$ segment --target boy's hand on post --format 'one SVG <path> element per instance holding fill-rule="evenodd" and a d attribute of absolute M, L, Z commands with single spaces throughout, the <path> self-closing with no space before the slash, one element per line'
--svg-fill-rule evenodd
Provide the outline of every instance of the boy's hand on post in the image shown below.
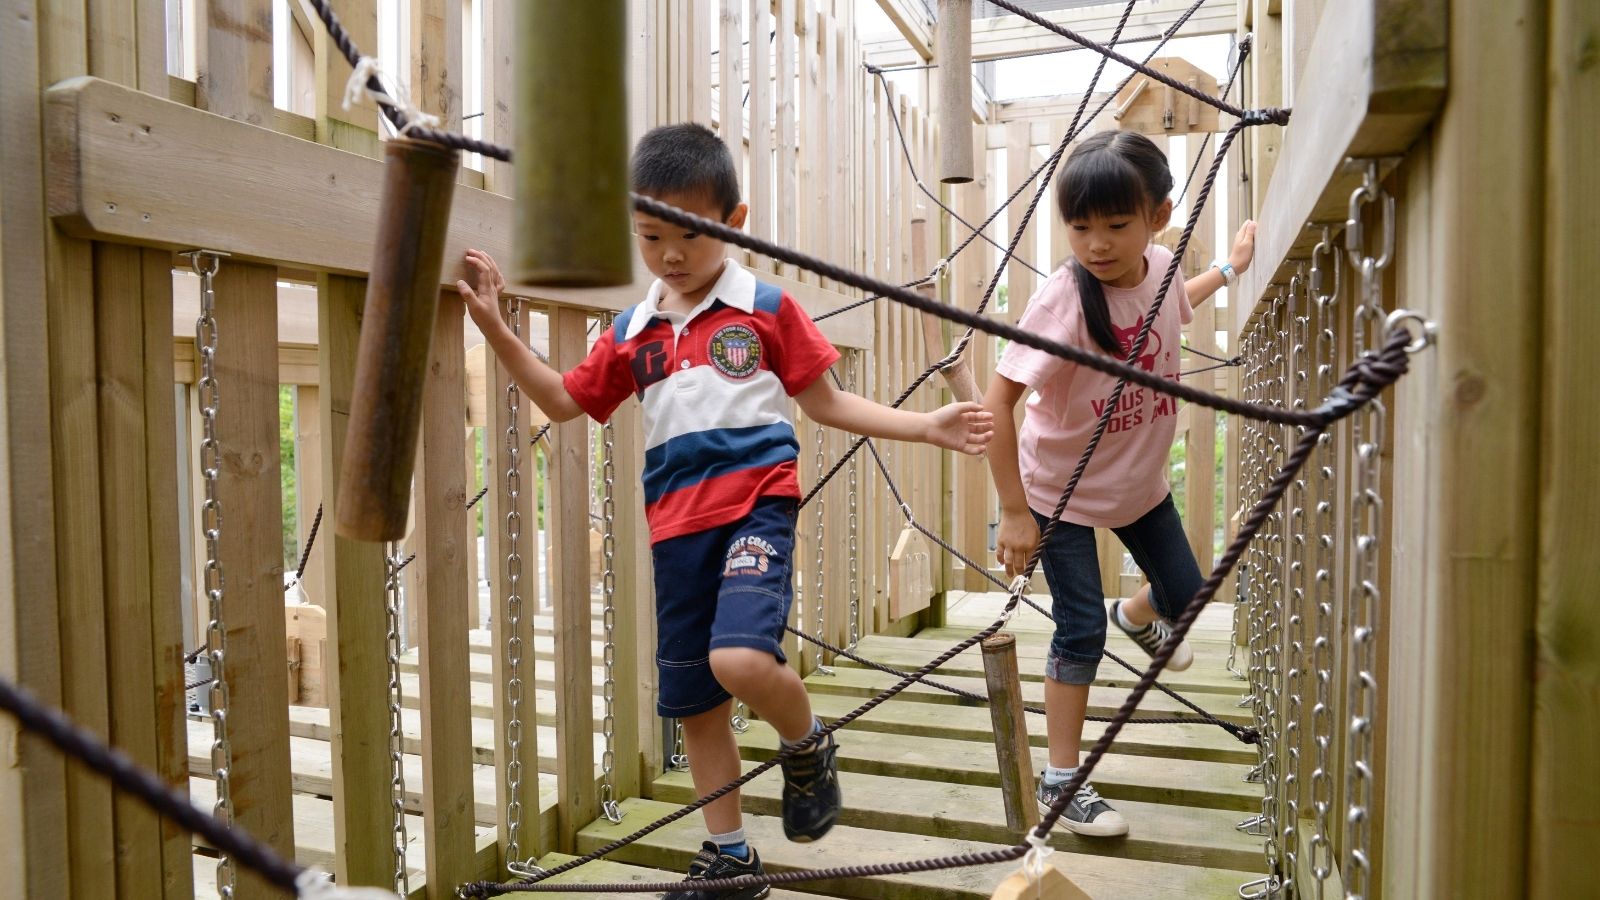
<path fill-rule="evenodd" d="M 928 419 L 926 442 L 946 449 L 955 450 L 968 455 L 981 456 L 993 435 L 993 414 L 976 402 L 956 402 L 926 414 Z"/>
<path fill-rule="evenodd" d="M 1008 580 L 1023 572 L 1039 540 L 1040 531 L 1032 514 L 1027 512 L 1015 513 L 1002 511 L 996 537 L 996 560 L 1004 567 Z"/>
<path fill-rule="evenodd" d="M 1257 225 L 1254 220 L 1246 220 L 1241 227 L 1236 235 L 1228 260 L 1237 275 L 1241 275 L 1247 271 L 1253 260 Z"/>
<path fill-rule="evenodd" d="M 499 296 L 505 285 L 505 280 L 496 263 L 486 252 L 470 248 L 465 254 L 464 261 L 476 285 L 470 284 L 465 280 L 458 280 L 457 286 L 469 314 L 481 331 L 486 331 L 498 323 L 502 323 Z"/>

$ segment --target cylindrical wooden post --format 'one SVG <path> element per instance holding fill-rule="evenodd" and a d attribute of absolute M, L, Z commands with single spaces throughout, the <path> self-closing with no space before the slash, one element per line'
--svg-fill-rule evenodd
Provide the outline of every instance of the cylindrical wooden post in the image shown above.
<path fill-rule="evenodd" d="M 516 4 L 516 69 L 514 251 L 509 274 L 518 283 L 561 286 L 602 286 L 628 284 L 632 279 L 628 192 L 627 0 L 590 0 L 584 3 L 534 2 Z"/>
<path fill-rule="evenodd" d="M 1031 751 L 1021 695 L 1014 634 L 1000 633 L 982 641 L 981 648 L 998 759 L 1002 793 L 1008 828 L 1018 833 L 1037 824 L 1039 816 L 1034 794 Z"/>
<path fill-rule="evenodd" d="M 939 156 L 939 177 L 941 182 L 955 184 L 974 181 L 971 49 L 971 0 L 939 0 L 936 28 L 936 53 L 938 90 Z"/>
<path fill-rule="evenodd" d="M 433 143 L 399 138 L 385 143 L 386 166 L 375 253 L 368 283 L 337 502 L 337 531 L 344 537 L 368 541 L 397 540 L 405 535 L 427 362 L 440 289 L 443 254 L 460 153 Z"/>

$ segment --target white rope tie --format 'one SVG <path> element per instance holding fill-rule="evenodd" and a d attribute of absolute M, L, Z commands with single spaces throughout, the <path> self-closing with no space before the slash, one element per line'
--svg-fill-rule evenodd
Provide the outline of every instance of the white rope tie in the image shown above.
<path fill-rule="evenodd" d="M 1046 860 L 1055 851 L 1048 846 L 1047 839 L 1038 835 L 1034 830 L 1029 830 L 1024 838 L 1030 847 L 1023 859 L 1022 869 L 1037 892 L 1042 892 L 1042 879 L 1049 866 Z"/>
<path fill-rule="evenodd" d="M 408 92 L 402 87 L 392 90 L 388 88 L 377 60 L 369 56 L 361 56 L 354 68 L 345 88 L 342 106 L 347 111 L 366 98 L 389 103 L 403 114 L 406 124 L 399 131 L 402 136 L 407 136 L 415 128 L 436 128 L 441 124 L 438 117 L 424 112 L 412 103 Z M 372 79 L 377 79 L 381 87 L 377 90 L 372 89 L 369 83 Z"/>
<path fill-rule="evenodd" d="M 385 889 L 370 887 L 343 887 L 333 883 L 331 875 L 319 869 L 309 868 L 303 871 L 296 880 L 296 891 L 301 900 L 396 900 L 397 894 Z"/>
<path fill-rule="evenodd" d="M 1025 594 L 1030 584 L 1030 579 L 1027 574 L 1023 573 L 1015 576 L 1010 584 L 1009 591 L 1013 596 L 1020 597 Z"/>

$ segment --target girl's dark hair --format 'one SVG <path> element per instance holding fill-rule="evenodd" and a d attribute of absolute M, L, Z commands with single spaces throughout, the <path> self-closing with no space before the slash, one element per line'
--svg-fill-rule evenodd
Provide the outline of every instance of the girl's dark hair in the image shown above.
<path fill-rule="evenodd" d="M 1167 158 L 1155 144 L 1142 134 L 1126 131 L 1104 131 L 1093 134 L 1078 144 L 1068 157 L 1056 184 L 1057 207 L 1064 223 L 1093 216 L 1135 215 L 1151 212 L 1169 196 L 1174 183 Z M 1128 351 L 1117 340 L 1101 281 L 1074 259 L 1072 267 L 1090 339 L 1108 354 L 1120 357 Z"/>

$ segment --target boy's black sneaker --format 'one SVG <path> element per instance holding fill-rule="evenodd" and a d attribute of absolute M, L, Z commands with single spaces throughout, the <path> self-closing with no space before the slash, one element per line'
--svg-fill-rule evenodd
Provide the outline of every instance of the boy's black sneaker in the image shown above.
<path fill-rule="evenodd" d="M 1152 657 L 1156 655 L 1172 634 L 1171 626 L 1159 617 L 1141 629 L 1131 630 L 1122 624 L 1119 611 L 1122 600 L 1113 603 L 1108 614 L 1111 622 Z M 1193 661 L 1193 652 L 1186 640 L 1179 643 L 1165 667 L 1170 671 L 1180 672 L 1189 668 Z"/>
<path fill-rule="evenodd" d="M 838 746 L 833 735 L 829 735 L 809 749 L 782 761 L 785 783 L 782 799 L 782 816 L 785 835 L 791 841 L 804 843 L 818 840 L 832 828 L 840 813 L 842 802 L 837 773 L 836 757 Z"/>
<path fill-rule="evenodd" d="M 689 881 L 729 878 L 747 875 L 765 874 L 758 855 L 753 846 L 749 850 L 749 859 L 740 859 L 724 852 L 714 843 L 707 840 L 689 866 L 688 877 Z M 690 889 L 667 892 L 664 896 L 665 900 L 760 900 L 770 895 L 770 885 L 758 885 L 734 890 L 706 890 Z"/>
<path fill-rule="evenodd" d="M 1122 836 L 1128 833 L 1128 824 L 1124 817 L 1108 804 L 1091 785 L 1085 783 L 1067 804 L 1059 821 L 1061 826 L 1080 835 L 1098 837 Z M 1054 785 L 1046 784 L 1042 777 L 1035 797 L 1041 816 L 1046 815 L 1064 792 L 1067 782 Z"/>

